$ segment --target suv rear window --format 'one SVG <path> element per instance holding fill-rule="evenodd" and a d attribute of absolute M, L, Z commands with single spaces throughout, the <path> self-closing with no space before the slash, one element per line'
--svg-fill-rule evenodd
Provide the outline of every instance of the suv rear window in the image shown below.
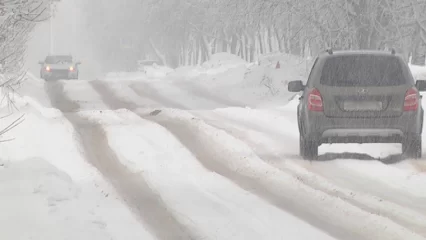
<path fill-rule="evenodd" d="M 335 56 L 329 59 L 327 59 L 322 70 L 320 84 L 330 86 L 358 86 L 362 87 L 375 86 L 393 86 L 402 85 L 406 83 L 402 67 L 399 59 L 393 56 L 356 55 L 352 55 L 350 56 Z"/>

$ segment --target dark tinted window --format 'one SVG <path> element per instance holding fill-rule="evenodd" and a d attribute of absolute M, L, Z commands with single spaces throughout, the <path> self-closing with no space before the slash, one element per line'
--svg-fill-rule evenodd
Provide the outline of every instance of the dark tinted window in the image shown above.
<path fill-rule="evenodd" d="M 321 85 L 336 86 L 393 86 L 406 84 L 406 80 L 399 59 L 393 56 L 384 56 L 362 55 L 355 55 L 351 56 L 335 56 L 325 61 L 320 81 Z"/>
<path fill-rule="evenodd" d="M 70 56 L 47 56 L 45 60 L 46 63 L 50 64 L 67 63 L 72 63 L 72 57 Z"/>

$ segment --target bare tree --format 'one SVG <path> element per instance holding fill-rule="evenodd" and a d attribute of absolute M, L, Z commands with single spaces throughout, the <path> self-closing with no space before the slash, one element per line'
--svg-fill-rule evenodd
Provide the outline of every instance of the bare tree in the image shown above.
<path fill-rule="evenodd" d="M 114 57 L 109 58 L 114 62 L 118 54 L 129 55 L 119 47 L 118 38 L 134 33 L 136 42 L 131 54 L 138 58 L 154 55 L 166 64 L 172 66 L 198 64 L 209 59 L 211 55 L 217 52 L 229 52 L 249 61 L 255 61 L 259 55 L 274 52 L 282 52 L 299 55 L 316 54 L 325 48 L 332 47 L 338 49 L 381 49 L 394 48 L 403 53 L 408 61 L 409 54 L 413 57 L 413 63 L 424 64 L 426 52 L 426 2 L 422 0 L 266 0 L 259 1 L 249 0 L 189 0 L 185 1 L 169 0 L 121 0 L 120 4 L 112 3 L 107 7 L 96 0 L 86 1 L 93 12 L 87 15 L 91 23 L 100 23 L 93 39 L 101 54 L 105 54 L 105 49 L 109 49 L 109 53 L 114 52 Z M 101 5 L 108 10 L 98 10 Z"/>
<path fill-rule="evenodd" d="M 10 0 L 0 2 L 0 92 L 2 97 L 0 104 L 4 106 L 6 103 L 9 108 L 14 108 L 14 103 L 12 98 L 12 94 L 26 76 L 26 72 L 23 68 L 26 46 L 27 41 L 30 33 L 37 22 L 47 19 L 49 17 L 46 11 L 46 2 L 42 0 Z M 0 132 L 0 136 L 9 131 L 18 125 L 23 121 L 23 115 L 14 121 Z"/>

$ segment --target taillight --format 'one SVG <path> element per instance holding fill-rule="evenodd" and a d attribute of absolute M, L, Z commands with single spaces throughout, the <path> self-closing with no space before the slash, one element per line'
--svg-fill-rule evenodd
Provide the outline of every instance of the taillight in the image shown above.
<path fill-rule="evenodd" d="M 69 69 L 69 71 L 74 71 L 74 67 L 72 66 L 70 66 Z"/>
<path fill-rule="evenodd" d="M 323 110 L 323 100 L 321 94 L 318 89 L 313 89 L 308 95 L 308 109 L 311 111 L 322 112 Z"/>
<path fill-rule="evenodd" d="M 50 66 L 46 66 L 45 69 L 46 71 L 50 71 L 51 70 Z"/>
<path fill-rule="evenodd" d="M 416 111 L 418 108 L 419 103 L 419 99 L 418 92 L 416 88 L 412 88 L 406 91 L 404 102 L 404 111 Z"/>

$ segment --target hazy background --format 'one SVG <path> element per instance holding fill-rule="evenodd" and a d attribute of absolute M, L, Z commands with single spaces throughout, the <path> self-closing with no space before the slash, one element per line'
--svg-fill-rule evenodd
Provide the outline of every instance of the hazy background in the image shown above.
<path fill-rule="evenodd" d="M 426 2 L 422 0 L 381 1 L 371 0 L 352 1 L 344 0 L 231 0 L 185 0 L 61 0 L 52 19 L 54 53 L 71 54 L 81 61 L 81 78 L 86 79 L 94 78 L 107 72 L 128 71 L 135 71 L 137 67 L 136 62 L 140 59 L 154 59 L 171 67 L 200 64 L 210 59 L 213 54 L 223 52 L 234 54 L 249 62 L 258 61 L 260 56 L 271 53 L 289 54 L 307 58 L 314 56 L 328 48 L 339 49 L 374 49 L 389 50 L 393 48 L 404 56 L 407 63 L 411 57 L 415 65 L 425 65 L 426 57 Z M 38 61 L 42 59 L 49 53 L 50 39 L 49 21 L 37 25 L 28 46 L 26 66 L 32 73 L 38 73 Z"/>
<path fill-rule="evenodd" d="M 57 4 L 55 14 L 51 20 L 53 28 L 53 54 L 72 54 L 76 60 L 82 61 L 80 68 L 80 77 L 83 79 L 91 79 L 95 78 L 99 75 L 101 75 L 100 66 L 93 53 L 90 39 L 88 39 L 87 28 L 81 7 L 81 0 L 63 0 Z M 28 43 L 27 53 L 25 67 L 31 72 L 38 76 L 40 69 L 38 61 L 43 60 L 50 53 L 50 20 L 37 25 L 34 30 Z"/>

